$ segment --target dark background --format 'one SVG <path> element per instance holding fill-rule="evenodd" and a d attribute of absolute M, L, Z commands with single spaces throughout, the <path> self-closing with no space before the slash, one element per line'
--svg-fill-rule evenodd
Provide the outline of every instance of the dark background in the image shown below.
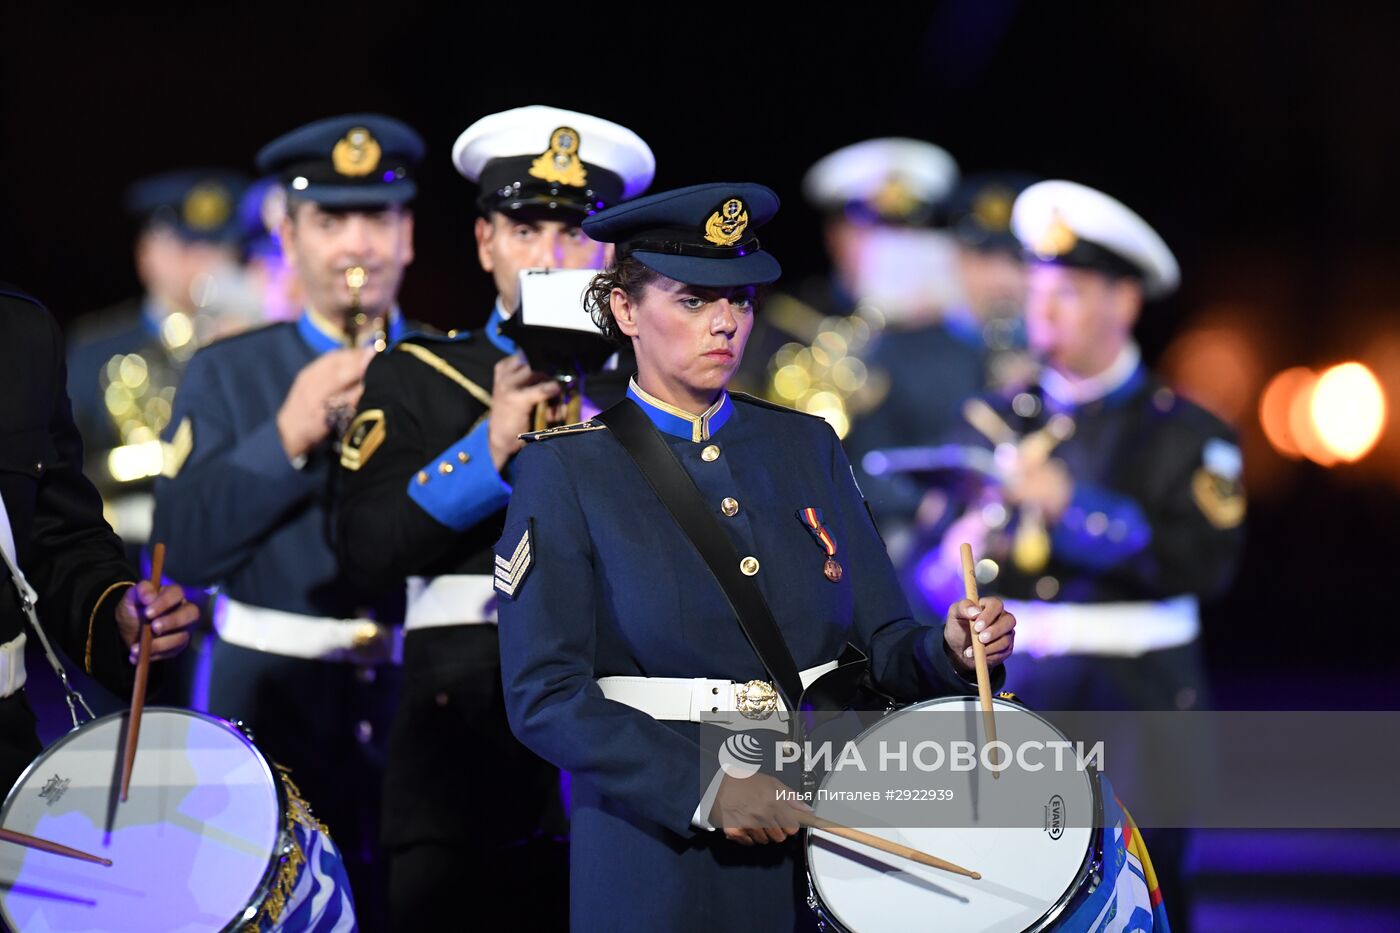
<path fill-rule="evenodd" d="M 138 175 L 187 165 L 222 164 L 248 168 L 258 146 L 302 122 L 343 111 L 378 110 L 401 117 L 425 134 L 430 149 L 417 204 L 417 258 L 402 295 L 408 313 L 442 325 L 469 326 L 484 320 L 493 296 L 470 241 L 473 189 L 453 172 L 448 155 L 456 134 L 485 113 L 533 102 L 584 110 L 626 123 L 650 142 L 659 157 L 658 189 L 704 181 L 754 179 L 776 187 L 787 205 L 763 238 L 783 259 L 790 282 L 823 266 L 816 217 L 800 198 L 800 176 L 816 157 L 870 135 L 915 135 L 948 147 L 965 170 L 1018 169 L 1081 181 L 1115 194 L 1154 224 L 1182 260 L 1184 289 L 1149 312 L 1139 331 L 1148 359 L 1161 357 L 1175 337 L 1226 315 L 1243 331 L 1265 371 L 1378 355 L 1393 410 L 1400 401 L 1400 268 L 1395 261 L 1400 194 L 1389 180 L 1400 157 L 1398 11 L 1381 7 L 1250 2 L 1095 5 L 958 0 L 905 7 L 862 4 L 827 13 L 765 14 L 761 5 L 651 5 L 628 13 L 594 5 L 477 5 L 446 15 L 427 2 L 83 11 L 68 5 L 8 4 L 0 14 L 0 276 L 37 292 L 63 321 L 137 293 L 121 190 Z M 1230 705 L 1396 706 L 1395 652 L 1400 642 L 1390 604 L 1400 552 L 1400 444 L 1394 414 L 1378 450 L 1358 465 L 1329 470 L 1284 460 L 1260 442 L 1253 406 L 1239 412 L 1253 493 L 1247 556 L 1235 589 L 1207 616 L 1207 648 L 1222 696 Z"/>

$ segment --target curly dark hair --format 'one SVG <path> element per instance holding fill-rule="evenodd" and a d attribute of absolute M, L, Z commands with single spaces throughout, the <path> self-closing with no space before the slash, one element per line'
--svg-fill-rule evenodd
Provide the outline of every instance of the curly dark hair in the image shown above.
<path fill-rule="evenodd" d="M 619 344 L 626 344 L 626 337 L 619 331 L 610 306 L 610 297 L 613 289 L 621 289 L 635 302 L 640 300 L 645 287 L 659 279 L 661 275 L 629 255 L 595 276 L 585 291 L 583 297 L 584 306 L 595 323 L 608 338 Z"/>

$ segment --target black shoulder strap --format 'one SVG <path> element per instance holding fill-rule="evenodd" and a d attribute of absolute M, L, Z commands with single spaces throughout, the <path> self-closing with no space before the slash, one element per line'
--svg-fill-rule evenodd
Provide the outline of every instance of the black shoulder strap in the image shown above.
<path fill-rule="evenodd" d="M 740 572 L 740 558 L 728 536 L 709 509 L 694 482 L 644 413 L 631 399 L 624 399 L 595 418 L 605 424 L 634 462 L 718 581 L 748 640 L 784 698 L 787 709 L 795 711 L 803 690 L 799 671 L 764 596 L 754 580 Z"/>

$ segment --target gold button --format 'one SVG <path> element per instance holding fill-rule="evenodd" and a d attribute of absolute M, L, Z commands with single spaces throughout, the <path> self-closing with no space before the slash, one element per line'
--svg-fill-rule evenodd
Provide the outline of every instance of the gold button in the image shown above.
<path fill-rule="evenodd" d="M 760 567 L 759 561 L 751 555 L 742 559 L 740 563 L 740 568 L 742 573 L 748 576 L 752 576 L 756 575 Z"/>
<path fill-rule="evenodd" d="M 721 510 L 725 516 L 732 517 L 738 513 L 740 507 L 736 499 L 727 497 L 721 501 Z"/>
<path fill-rule="evenodd" d="M 425 471 L 420 471 L 417 475 L 416 480 L 419 485 L 423 485 L 427 483 L 429 479 L 429 474 Z"/>
<path fill-rule="evenodd" d="M 444 461 L 439 464 L 438 469 L 441 474 L 449 474 L 453 471 L 453 467 L 449 462 Z"/>
<path fill-rule="evenodd" d="M 704 462 L 713 462 L 721 455 L 718 446 L 712 444 L 707 446 L 702 450 L 701 457 Z"/>
<path fill-rule="evenodd" d="M 468 463 L 470 459 L 470 455 L 463 451 L 458 451 L 457 458 L 460 463 L 464 464 Z"/>

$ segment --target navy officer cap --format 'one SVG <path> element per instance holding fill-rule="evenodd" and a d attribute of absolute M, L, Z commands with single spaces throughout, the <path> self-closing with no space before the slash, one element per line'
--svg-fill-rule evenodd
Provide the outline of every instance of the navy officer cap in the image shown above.
<path fill-rule="evenodd" d="M 511 215 L 548 217 L 560 214 L 580 218 L 639 195 L 649 187 L 655 173 L 655 158 L 649 146 L 634 131 L 611 121 L 588 114 L 541 105 L 532 105 L 489 115 L 470 125 L 458 138 L 453 149 L 453 161 L 460 174 L 481 186 L 478 205 L 485 214 L 497 211 Z"/>
<path fill-rule="evenodd" d="M 128 188 L 125 199 L 126 208 L 146 226 L 167 228 L 184 240 L 228 243 L 240 241 L 243 231 L 237 209 L 238 202 L 248 183 L 247 177 L 232 170 L 210 168 L 172 171 L 140 179 Z"/>
<path fill-rule="evenodd" d="M 946 208 L 951 231 L 963 246 L 984 253 L 1005 253 L 1021 259 L 1023 249 L 1011 226 L 1013 205 L 1020 193 L 1040 179 L 1027 173 L 1005 172 L 988 172 L 975 175 L 961 181 L 949 197 Z"/>
<path fill-rule="evenodd" d="M 407 124 L 385 115 L 362 113 L 327 118 L 305 125 L 278 138 L 260 149 L 256 161 L 260 173 L 277 175 L 291 196 L 333 207 L 377 207 L 408 202 L 417 193 L 413 173 L 423 159 L 425 147 L 422 138 Z"/>
<path fill-rule="evenodd" d="M 774 217 L 781 202 L 769 187 L 753 183 L 715 183 L 697 185 L 638 198 L 596 213 L 583 221 L 582 230 L 595 241 L 615 243 L 618 262 L 630 256 L 649 268 L 678 282 L 694 286 L 725 287 L 774 283 L 782 273 L 777 259 L 762 250 L 754 231 Z"/>

